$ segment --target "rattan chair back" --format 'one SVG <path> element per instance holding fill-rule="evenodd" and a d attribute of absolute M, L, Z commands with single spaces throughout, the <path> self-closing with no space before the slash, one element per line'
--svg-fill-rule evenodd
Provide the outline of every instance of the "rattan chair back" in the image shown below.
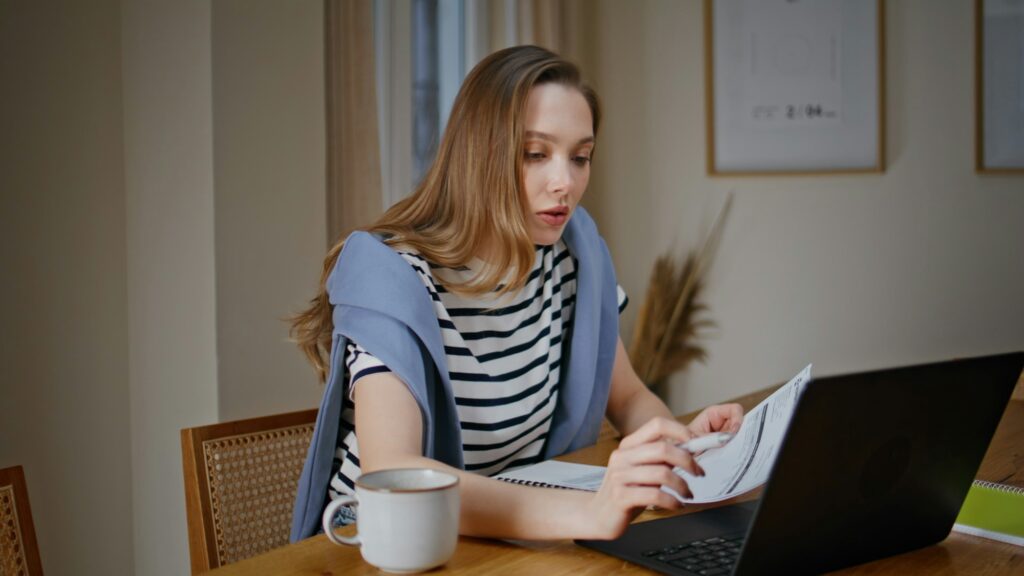
<path fill-rule="evenodd" d="M 0 576 L 34 576 L 43 574 L 29 502 L 24 472 L 21 466 L 0 469 Z"/>
<path fill-rule="evenodd" d="M 313 432 L 317 410 L 295 412 L 183 429 L 181 434 L 190 556 L 193 573 L 198 573 L 260 554 L 288 543 L 298 482 Z"/>

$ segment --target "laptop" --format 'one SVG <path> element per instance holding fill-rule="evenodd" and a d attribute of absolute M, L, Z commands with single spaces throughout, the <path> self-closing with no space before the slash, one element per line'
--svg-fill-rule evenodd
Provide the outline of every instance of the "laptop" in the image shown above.
<path fill-rule="evenodd" d="M 796 407 L 770 475 L 759 500 L 634 524 L 620 538 L 610 541 L 578 540 L 577 544 L 668 574 L 694 576 L 776 574 L 817 574 L 928 546 L 947 538 L 1024 366 L 1024 352 L 998 355 L 816 379 L 809 382 Z"/>

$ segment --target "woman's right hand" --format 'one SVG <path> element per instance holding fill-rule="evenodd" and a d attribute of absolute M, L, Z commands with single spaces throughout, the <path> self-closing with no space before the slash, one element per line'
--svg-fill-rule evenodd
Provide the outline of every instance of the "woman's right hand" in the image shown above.
<path fill-rule="evenodd" d="M 684 425 L 672 419 L 659 417 L 651 420 L 621 441 L 618 448 L 611 454 L 602 486 L 590 501 L 587 511 L 589 525 L 595 532 L 594 539 L 614 539 L 621 535 L 635 516 L 650 505 L 669 510 L 679 509 L 682 505 L 675 497 L 661 490 L 663 485 L 686 497 L 693 497 L 686 483 L 673 469 L 677 466 L 696 476 L 705 474 L 689 452 L 675 446 L 692 438 L 692 432 Z"/>

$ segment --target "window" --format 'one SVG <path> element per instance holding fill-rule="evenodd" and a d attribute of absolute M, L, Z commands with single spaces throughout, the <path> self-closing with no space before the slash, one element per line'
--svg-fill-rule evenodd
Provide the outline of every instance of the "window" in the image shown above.
<path fill-rule="evenodd" d="M 472 0 L 375 0 L 374 8 L 378 100 L 383 201 L 386 208 L 412 191 L 425 173 L 433 159 L 457 91 L 468 68 L 467 61 L 467 13 L 475 21 L 479 9 Z"/>

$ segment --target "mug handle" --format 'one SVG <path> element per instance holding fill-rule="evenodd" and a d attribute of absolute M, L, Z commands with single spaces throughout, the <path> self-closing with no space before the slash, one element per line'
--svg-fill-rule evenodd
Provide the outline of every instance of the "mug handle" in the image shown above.
<path fill-rule="evenodd" d="M 339 545 L 360 546 L 361 542 L 357 533 L 350 537 L 337 534 L 334 531 L 333 520 L 335 515 L 340 507 L 345 505 L 354 504 L 358 505 L 358 500 L 353 496 L 347 495 L 343 495 L 329 502 L 322 516 L 322 525 L 324 532 L 328 539 L 334 543 Z"/>

